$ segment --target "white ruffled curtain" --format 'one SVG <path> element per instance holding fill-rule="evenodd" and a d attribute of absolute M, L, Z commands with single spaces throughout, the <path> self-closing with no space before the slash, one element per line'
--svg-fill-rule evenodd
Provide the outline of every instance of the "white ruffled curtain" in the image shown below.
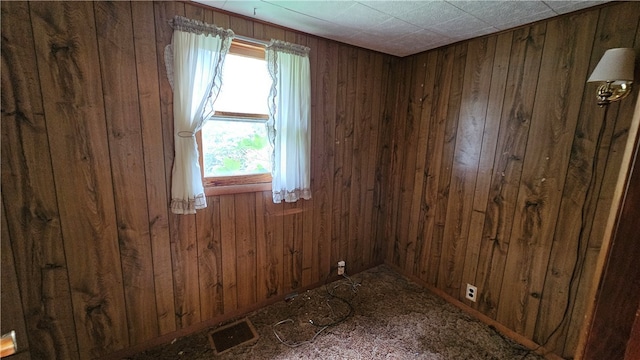
<path fill-rule="evenodd" d="M 169 22 L 174 30 L 172 42 L 165 50 L 165 58 L 169 78 L 173 88 L 174 134 L 175 155 L 172 174 L 171 211 L 176 214 L 195 214 L 197 209 L 207 208 L 199 161 L 199 155 L 195 135 L 201 128 L 213 109 L 212 105 L 220 90 L 222 67 L 234 35 L 232 31 L 219 28 L 199 21 L 177 16 Z"/>
<path fill-rule="evenodd" d="M 310 125 L 310 112 L 311 104 L 310 87 L 310 68 L 308 54 L 310 48 L 277 40 L 273 40 L 266 48 L 266 55 L 268 67 L 273 83 L 269 99 L 270 116 L 267 125 L 269 139 L 273 148 L 272 190 L 274 203 L 287 202 L 294 202 L 301 198 L 306 199 L 311 199 L 310 178 L 310 148 L 311 142 Z"/>

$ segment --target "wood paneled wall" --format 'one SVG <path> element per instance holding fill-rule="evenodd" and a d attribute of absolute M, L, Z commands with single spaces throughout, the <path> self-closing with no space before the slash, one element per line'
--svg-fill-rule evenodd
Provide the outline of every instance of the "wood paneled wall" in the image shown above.
<path fill-rule="evenodd" d="M 386 184 L 378 231 L 388 242 L 386 261 L 421 279 L 526 337 L 565 357 L 573 357 L 586 306 L 585 300 L 590 288 L 627 136 L 637 93 L 606 111 L 595 104 L 595 84 L 586 84 L 586 80 L 606 49 L 616 47 L 633 47 L 640 53 L 640 3 L 626 2 L 559 17 L 495 35 L 479 38 L 405 58 L 395 67 L 391 93 L 399 93 L 392 121 L 383 122 L 383 132 L 394 135 L 381 147 L 389 166 L 382 176 Z M 465 300 L 466 283 L 478 286 L 478 302 Z"/>
<path fill-rule="evenodd" d="M 573 356 L 611 201 L 636 94 L 606 111 L 595 106 L 595 85 L 584 82 L 605 50 L 612 47 L 640 47 L 640 3 L 613 4 L 400 59 L 187 4 L 172 2 L 2 2 L 2 330 L 16 329 L 22 350 L 16 359 L 83 359 L 103 356 L 263 304 L 299 288 L 324 282 L 336 261 L 345 259 L 351 274 L 385 260 L 563 356 Z M 176 14 L 203 20 L 258 39 L 276 38 L 309 46 L 312 76 L 312 201 L 274 205 L 268 192 L 208 197 L 209 208 L 192 216 L 174 216 L 167 210 L 173 157 L 172 93 L 165 74 L 163 52 L 172 35 L 167 21 Z M 465 302 L 464 284 L 476 284 L 480 293 L 478 303 Z"/>
<path fill-rule="evenodd" d="M 337 260 L 346 260 L 351 274 L 383 261 L 380 238 L 375 237 L 380 188 L 378 145 L 391 66 L 396 58 L 179 2 L 2 2 L 2 332 L 16 328 L 21 352 L 16 358 L 51 359 L 88 359 L 114 353 L 158 337 L 239 312 L 301 288 L 324 282 Z M 273 204 L 269 191 L 208 197 L 209 208 L 189 217 L 171 215 L 168 204 L 173 153 L 172 93 L 166 77 L 163 54 L 173 32 L 166 22 L 177 14 L 230 28 L 237 34 L 266 40 L 273 38 L 310 46 L 312 78 L 312 200 L 288 204 Z"/>

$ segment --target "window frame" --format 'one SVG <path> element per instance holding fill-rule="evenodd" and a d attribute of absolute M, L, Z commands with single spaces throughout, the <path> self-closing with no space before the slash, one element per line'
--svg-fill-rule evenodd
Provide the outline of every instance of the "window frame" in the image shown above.
<path fill-rule="evenodd" d="M 199 162 L 201 170 L 201 174 L 206 196 L 265 191 L 271 190 L 272 180 L 271 173 L 227 176 L 204 177 L 203 148 L 202 130 L 196 133 L 199 155 Z M 232 54 L 265 60 L 265 46 L 257 45 L 241 39 L 233 38 L 229 52 Z M 253 121 L 266 122 L 269 117 L 267 114 L 257 114 L 241 113 L 221 112 L 215 111 L 215 116 L 230 119 L 251 119 L 248 121 Z"/>

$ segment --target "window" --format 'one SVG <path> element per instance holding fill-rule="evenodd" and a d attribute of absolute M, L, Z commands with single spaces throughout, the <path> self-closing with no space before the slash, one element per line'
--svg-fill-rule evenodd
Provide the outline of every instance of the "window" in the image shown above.
<path fill-rule="evenodd" d="M 209 194 L 216 193 L 215 187 L 235 185 L 264 184 L 263 189 L 270 190 L 272 149 L 267 137 L 266 122 L 269 118 L 268 99 L 272 83 L 266 63 L 264 47 L 257 46 L 234 39 L 230 50 L 225 59 L 222 75 L 222 86 L 214 105 L 215 112 L 205 123 L 201 132 L 200 150 L 204 181 Z"/>

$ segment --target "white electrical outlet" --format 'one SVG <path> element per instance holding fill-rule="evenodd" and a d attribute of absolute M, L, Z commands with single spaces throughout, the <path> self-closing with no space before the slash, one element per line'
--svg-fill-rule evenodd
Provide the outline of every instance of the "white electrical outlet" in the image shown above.
<path fill-rule="evenodd" d="M 337 271 L 338 275 L 344 275 L 346 263 L 345 261 L 339 261 Z"/>
<path fill-rule="evenodd" d="M 474 302 L 476 302 L 477 296 L 477 287 L 470 284 L 467 284 L 466 289 L 466 298 Z"/>

